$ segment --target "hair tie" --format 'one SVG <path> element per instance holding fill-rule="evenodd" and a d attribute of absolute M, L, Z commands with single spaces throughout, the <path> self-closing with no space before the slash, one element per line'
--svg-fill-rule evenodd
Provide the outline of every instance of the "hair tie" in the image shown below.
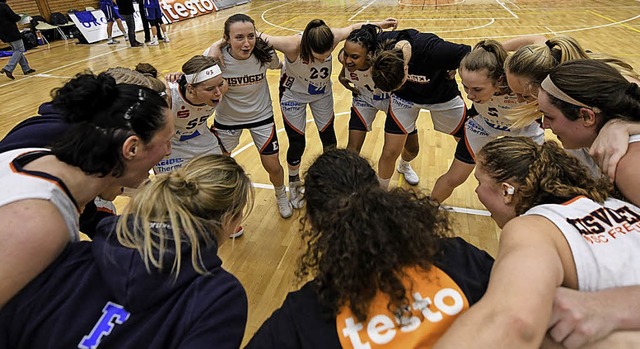
<path fill-rule="evenodd" d="M 630 95 L 634 96 L 638 95 L 638 88 L 639 88 L 637 84 L 635 83 L 630 83 L 627 89 L 626 88 L 626 93 Z"/>
<path fill-rule="evenodd" d="M 546 39 L 545 44 L 549 49 L 553 49 L 554 45 L 555 46 L 554 44 L 549 41 L 551 40 L 547 40 Z"/>
<path fill-rule="evenodd" d="M 192 181 L 185 181 L 185 186 L 191 196 L 198 194 L 199 190 L 198 184 Z"/>
<path fill-rule="evenodd" d="M 484 43 L 483 42 L 480 46 L 481 48 L 490 53 L 494 53 L 493 48 L 494 47 L 489 46 Z"/>

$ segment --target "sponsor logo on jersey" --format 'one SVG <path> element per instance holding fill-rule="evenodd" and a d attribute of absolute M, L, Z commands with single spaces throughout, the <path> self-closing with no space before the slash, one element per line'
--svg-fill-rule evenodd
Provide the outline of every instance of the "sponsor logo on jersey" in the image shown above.
<path fill-rule="evenodd" d="M 190 115 L 190 110 L 186 109 L 187 110 L 183 110 L 177 111 L 176 116 L 178 118 L 188 118 Z"/>
<path fill-rule="evenodd" d="M 623 206 L 618 208 L 601 207 L 582 217 L 576 218 L 566 218 L 566 221 L 570 224 L 590 243 L 606 243 L 613 239 L 619 238 L 631 232 L 636 233 L 640 232 L 640 213 L 636 212 L 628 206 Z"/>
<path fill-rule="evenodd" d="M 348 307 L 343 306 L 336 318 L 336 325 L 342 348 L 374 349 L 379 348 L 430 348 L 458 316 L 469 307 L 468 300 L 460 288 L 448 275 L 434 265 L 430 270 L 426 271 L 415 268 L 407 268 L 407 274 L 411 280 L 403 280 L 410 303 L 406 310 L 409 311 L 400 318 L 388 310 L 389 299 L 388 295 L 379 292 L 371 302 L 367 318 L 361 322 L 357 320 Z"/>
<path fill-rule="evenodd" d="M 414 83 L 421 84 L 426 84 L 430 83 L 430 79 L 425 76 L 409 74 L 407 80 Z"/>
<path fill-rule="evenodd" d="M 240 77 L 230 77 L 226 78 L 227 82 L 228 82 L 229 86 L 237 86 L 255 84 L 260 82 L 264 80 L 264 73 L 252 75 L 247 75 Z"/>

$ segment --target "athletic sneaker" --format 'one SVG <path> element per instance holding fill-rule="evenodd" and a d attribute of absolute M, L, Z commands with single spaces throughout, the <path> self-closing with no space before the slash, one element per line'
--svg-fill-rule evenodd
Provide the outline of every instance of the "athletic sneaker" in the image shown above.
<path fill-rule="evenodd" d="M 280 215 L 284 218 L 288 218 L 292 216 L 293 212 L 293 210 L 292 205 L 287 196 L 286 192 L 283 191 L 282 193 L 276 193 L 276 197 L 278 208 Z"/>
<path fill-rule="evenodd" d="M 155 46 L 159 45 L 158 40 L 156 39 L 151 40 L 147 45 L 150 46 Z"/>
<path fill-rule="evenodd" d="M 244 234 L 244 230 L 242 226 L 239 226 L 236 230 L 236 232 L 230 235 L 229 238 L 233 239 L 242 236 Z"/>
<path fill-rule="evenodd" d="M 304 206 L 304 185 L 301 181 L 289 182 L 289 194 L 291 203 L 294 208 L 299 209 Z"/>
<path fill-rule="evenodd" d="M 114 44 L 118 44 L 119 42 L 118 40 L 112 39 L 110 40 L 109 41 L 108 39 L 107 44 L 111 45 Z"/>
<path fill-rule="evenodd" d="M 419 178 L 415 171 L 411 167 L 410 163 L 406 162 L 403 164 L 399 164 L 397 168 L 397 171 L 402 174 L 403 174 L 405 179 L 408 184 L 416 186 L 419 182 Z"/>
<path fill-rule="evenodd" d="M 170 41 L 171 40 L 167 37 L 169 36 L 165 36 L 163 40 L 165 43 L 169 43 Z"/>

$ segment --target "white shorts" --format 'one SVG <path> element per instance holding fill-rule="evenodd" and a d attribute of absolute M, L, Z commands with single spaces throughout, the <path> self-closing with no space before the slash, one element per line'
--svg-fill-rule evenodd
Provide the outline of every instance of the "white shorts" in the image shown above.
<path fill-rule="evenodd" d="M 372 124 L 378 112 L 381 111 L 386 113 L 389 108 L 390 99 L 378 100 L 372 100 L 363 98 L 359 96 L 354 96 L 352 100 L 351 116 L 349 123 L 349 130 L 371 131 Z"/>
<path fill-rule="evenodd" d="M 275 125 L 272 121 L 270 123 L 248 129 L 251 135 L 252 139 L 260 154 L 265 155 L 277 154 L 279 151 L 279 147 Z M 212 128 L 218 138 L 225 152 L 230 153 L 238 146 L 240 138 L 244 129 L 228 129 Z"/>
<path fill-rule="evenodd" d="M 334 113 L 333 96 L 331 92 L 322 95 L 318 95 L 316 99 L 310 100 L 310 95 L 300 93 L 285 89 L 280 99 L 280 105 L 284 120 L 287 124 L 301 134 L 305 134 L 306 122 L 306 105 L 308 104 L 310 108 L 317 127 L 320 132 L 324 131 L 327 126 L 330 125 L 334 117 Z M 307 100 L 309 102 L 298 102 Z"/>
<path fill-rule="evenodd" d="M 171 154 L 160 161 L 153 169 L 156 174 L 168 172 L 181 167 L 191 159 L 204 154 L 223 154 L 217 139 L 208 129 L 206 134 L 201 134 L 193 138 L 187 140 L 181 141 L 174 139 L 172 141 L 172 149 Z"/>
<path fill-rule="evenodd" d="M 390 111 L 385 126 L 385 132 L 397 134 L 408 134 L 414 131 L 416 127 L 416 122 L 421 109 L 426 109 L 430 112 L 434 125 L 434 129 L 440 132 L 453 135 L 462 129 L 466 116 L 466 106 L 462 98 L 458 96 L 447 102 L 434 104 L 419 104 L 391 95 Z"/>
<path fill-rule="evenodd" d="M 521 129 L 510 131 L 499 130 L 492 127 L 488 124 L 484 118 L 479 115 L 468 119 L 465 125 L 465 140 L 466 146 L 472 158 L 475 160 L 477 153 L 489 142 L 500 137 L 507 136 L 517 136 L 528 137 L 538 144 L 543 144 L 544 140 L 544 131 L 537 121 L 532 122 L 531 124 Z"/>

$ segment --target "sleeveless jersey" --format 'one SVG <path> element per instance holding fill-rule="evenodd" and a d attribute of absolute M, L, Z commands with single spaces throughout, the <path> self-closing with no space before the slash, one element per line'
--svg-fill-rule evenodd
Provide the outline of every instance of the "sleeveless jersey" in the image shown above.
<path fill-rule="evenodd" d="M 371 68 L 363 71 L 358 70 L 351 72 L 345 69 L 345 77 L 358 88 L 359 92 L 358 97 L 372 106 L 376 107 L 380 110 L 387 111 L 390 94 L 381 90 L 376 88 L 371 76 Z M 380 109 L 381 107 L 386 109 Z"/>
<path fill-rule="evenodd" d="M 272 102 L 266 75 L 267 69 L 277 69 L 279 62 L 277 54 L 272 50 L 272 60 L 269 64 L 261 65 L 260 61 L 252 54 L 247 60 L 238 60 L 232 57 L 228 49 L 222 49 L 222 58 L 225 63 L 225 67 L 221 67 L 223 77 L 228 81 L 228 91 L 221 100 L 216 110 L 215 122 L 224 125 L 238 125 L 255 123 L 273 118 Z"/>
<path fill-rule="evenodd" d="M 493 134 L 493 130 L 505 132 L 496 134 L 497 135 L 505 135 L 512 131 L 511 127 L 513 126 L 514 122 L 508 116 L 514 113 L 515 109 L 517 113 L 517 108 L 526 105 L 526 102 L 518 102 L 518 97 L 514 94 L 503 94 L 505 95 L 493 96 L 487 103 L 479 104 L 474 103 L 474 107 L 487 126 L 490 128 L 489 132 Z M 531 124 L 526 126 L 525 129 L 532 128 L 533 132 L 538 129 L 542 130 L 537 122 L 532 122 Z"/>
<path fill-rule="evenodd" d="M 331 88 L 332 58 L 331 55 L 322 62 L 315 61 L 313 62 L 304 62 L 300 56 L 295 61 L 291 62 L 285 57 L 283 67 L 281 71 L 281 86 L 292 91 L 309 95 L 313 100 L 317 100 L 320 95 L 332 94 Z M 299 101 L 304 103 L 305 101 Z"/>
<path fill-rule="evenodd" d="M 218 141 L 214 134 L 210 131 L 207 125 L 207 120 L 213 113 L 216 108 L 206 105 L 196 106 L 189 103 L 182 95 L 178 83 L 169 83 L 169 87 L 172 101 L 171 109 L 175 119 L 175 134 L 171 141 L 172 147 L 172 153 L 159 162 L 154 168 L 155 173 L 167 172 L 180 167 L 187 161 L 197 156 L 208 153 L 213 154 L 221 154 L 221 152 Z"/>
<path fill-rule="evenodd" d="M 603 205 L 583 196 L 579 196 L 570 201 L 563 204 L 549 204 L 537 206 L 527 211 L 525 215 L 540 215 L 554 223 L 563 234 L 571 249 L 575 263 L 578 278 L 579 290 L 586 291 L 596 291 L 608 288 L 635 285 L 640 284 L 640 219 L 640 208 L 626 202 L 612 198 L 607 199 Z"/>
<path fill-rule="evenodd" d="M 28 171 L 22 168 L 29 162 L 25 157 L 30 155 L 49 154 L 50 149 L 26 148 L 8 151 L 0 154 L 0 196 L 0 207 L 12 203 L 23 200 L 36 199 L 46 200 L 52 203 L 59 211 L 67 227 L 71 242 L 79 241 L 79 210 L 66 185 L 58 178 L 39 172 Z"/>
<path fill-rule="evenodd" d="M 640 142 L 640 135 L 631 135 L 629 138 L 629 142 L 627 143 L 631 143 Z"/>

